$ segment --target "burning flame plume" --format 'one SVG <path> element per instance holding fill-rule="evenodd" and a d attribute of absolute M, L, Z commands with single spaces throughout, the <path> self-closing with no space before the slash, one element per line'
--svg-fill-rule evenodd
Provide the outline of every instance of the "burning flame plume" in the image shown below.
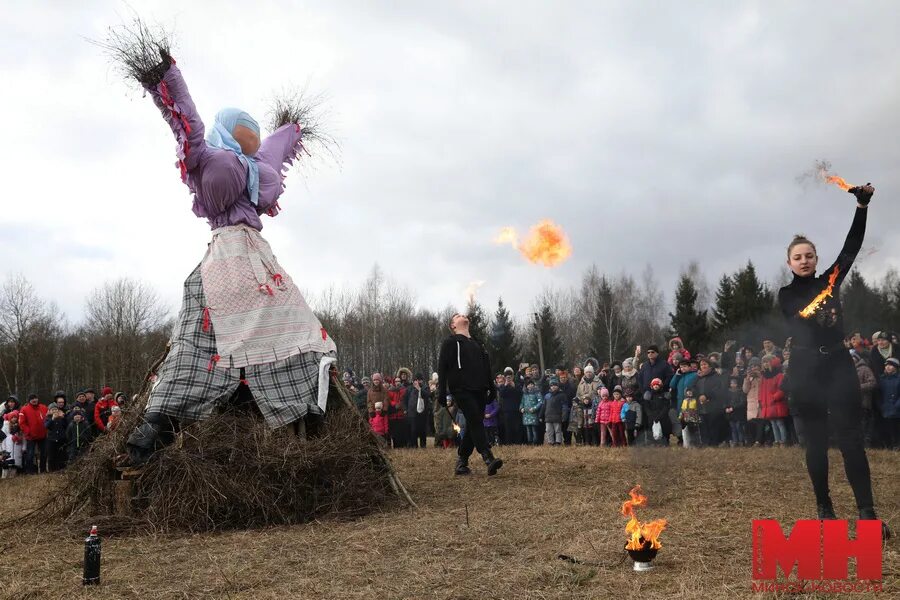
<path fill-rule="evenodd" d="M 531 262 L 549 267 L 556 267 L 572 255 L 572 247 L 563 229 L 552 221 L 548 219 L 540 222 L 532 227 L 526 239 L 520 243 L 514 227 L 504 227 L 493 241 L 498 244 L 508 244 L 520 251 L 523 256 Z"/>
<path fill-rule="evenodd" d="M 624 502 L 621 509 L 622 516 L 630 517 L 625 529 L 630 539 L 626 546 L 626 550 L 641 550 L 649 542 L 652 548 L 659 550 L 662 546 L 658 539 L 660 534 L 666 528 L 667 522 L 664 518 L 643 524 L 637 519 L 634 509 L 639 506 L 646 506 L 647 497 L 641 494 L 641 488 L 638 484 L 629 493 L 631 499 Z"/>
<path fill-rule="evenodd" d="M 828 279 L 829 283 L 827 287 L 824 289 L 803 309 L 799 313 L 800 317 L 807 319 L 814 315 L 826 299 L 833 296 L 833 290 L 840 271 L 839 265 L 835 265 L 833 270 Z"/>
<path fill-rule="evenodd" d="M 848 191 L 852 186 L 841 177 L 829 173 L 830 165 L 827 161 L 822 161 L 816 164 L 819 176 L 827 183 L 835 185 L 839 187 L 844 191 Z"/>

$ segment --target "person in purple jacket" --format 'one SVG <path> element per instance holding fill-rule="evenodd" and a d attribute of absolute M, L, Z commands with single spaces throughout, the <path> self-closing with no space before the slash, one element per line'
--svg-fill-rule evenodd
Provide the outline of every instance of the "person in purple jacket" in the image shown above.
<path fill-rule="evenodd" d="M 499 445 L 498 412 L 500 412 L 500 405 L 495 395 L 489 403 L 485 406 L 483 424 L 489 447 Z"/>
<path fill-rule="evenodd" d="M 322 137 L 305 121 L 309 108 L 281 101 L 269 136 L 263 137 L 259 124 L 251 115 L 237 108 L 220 109 L 209 128 L 202 122 L 181 72 L 169 52 L 168 40 L 152 35 L 142 23 L 137 31 L 111 37 L 107 47 L 148 93 L 176 138 L 176 165 L 193 198 L 193 214 L 208 221 L 212 234 L 205 256 L 185 281 L 182 306 L 171 338 L 168 354 L 161 366 L 147 404 L 144 421 L 128 439 L 131 462 L 144 463 L 156 447 L 170 440 L 178 424 L 205 419 L 221 406 L 238 399 L 255 402 L 267 424 L 274 428 L 294 423 L 298 431 L 305 431 L 305 417 L 324 414 L 330 364 L 335 363 L 336 345 L 311 310 L 291 277 L 284 271 L 261 233 L 263 215 L 274 218 L 279 212 L 286 168 L 306 150 L 303 142 Z"/>

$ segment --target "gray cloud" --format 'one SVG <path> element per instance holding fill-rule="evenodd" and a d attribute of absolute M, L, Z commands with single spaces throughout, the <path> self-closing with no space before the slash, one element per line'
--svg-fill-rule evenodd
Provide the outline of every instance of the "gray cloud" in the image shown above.
<path fill-rule="evenodd" d="M 501 293 L 513 312 L 524 313 L 541 288 L 573 285 L 591 262 L 614 274 L 652 264 L 668 293 L 684 263 L 700 258 L 711 284 L 752 258 L 765 278 L 775 278 L 790 234 L 801 230 L 816 239 L 823 256 L 836 254 L 851 219 L 852 199 L 833 187 L 801 187 L 794 178 L 823 156 L 848 180 L 878 185 L 868 237 L 880 250 L 860 263 L 866 276 L 880 276 L 900 254 L 894 223 L 900 222 L 897 106 L 900 99 L 900 6 L 886 1 L 849 6 L 814 3 L 537 3 L 305 3 L 302 8 L 264 1 L 249 18 L 239 3 L 179 3 L 164 1 L 139 6 L 143 15 L 174 24 L 179 36 L 177 57 L 204 117 L 230 103 L 261 113 L 268 95 L 286 84 L 306 82 L 329 95 L 334 130 L 343 144 L 341 165 L 290 176 L 283 213 L 263 230 L 287 269 L 309 290 L 360 282 L 376 260 L 388 274 L 414 288 L 423 306 L 462 304 L 467 283 L 483 278 L 479 297 L 491 305 Z M 0 240 L 6 271 L 49 272 L 76 293 L 118 274 L 146 277 L 174 307 L 184 278 L 202 254 L 208 237 L 173 169 L 172 139 L 149 100 L 125 91 L 94 47 L 84 43 L 128 11 L 114 1 L 91 7 L 15 8 L 0 16 L 7 80 L 16 92 L 20 145 L 0 147 L 0 158 L 17 179 L 9 186 L 14 208 L 0 216 L 0 228 L 62 235 L 73 227 L 94 239 L 103 238 L 112 256 L 55 261 L 57 248 L 31 253 Z M 575 250 L 570 261 L 555 271 L 527 264 L 510 248 L 493 246 L 491 239 L 503 224 L 523 229 L 547 216 L 566 228 Z M 247 52 L 232 52 L 239 39 L 252 39 Z M 82 297 L 66 310 L 77 314 Z"/>

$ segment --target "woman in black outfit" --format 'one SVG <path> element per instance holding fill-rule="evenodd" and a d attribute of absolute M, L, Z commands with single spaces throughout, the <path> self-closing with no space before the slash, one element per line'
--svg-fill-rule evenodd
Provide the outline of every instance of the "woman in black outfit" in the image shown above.
<path fill-rule="evenodd" d="M 789 387 L 805 430 L 807 466 L 817 501 L 818 519 L 836 519 L 830 496 L 828 481 L 828 418 L 834 420 L 847 477 L 855 496 L 860 519 L 876 519 L 869 466 L 863 441 L 861 391 L 852 360 L 843 343 L 845 337 L 839 289 L 862 245 L 865 232 L 867 208 L 874 190 L 870 185 L 851 188 L 849 192 L 856 196 L 857 206 L 853 222 L 837 261 L 822 274 L 816 277 L 817 256 L 814 244 L 804 237 L 796 235 L 788 249 L 788 264 L 794 275 L 792 282 L 779 290 L 779 302 L 792 336 Z M 883 537 L 890 537 L 890 530 L 883 524 Z"/>

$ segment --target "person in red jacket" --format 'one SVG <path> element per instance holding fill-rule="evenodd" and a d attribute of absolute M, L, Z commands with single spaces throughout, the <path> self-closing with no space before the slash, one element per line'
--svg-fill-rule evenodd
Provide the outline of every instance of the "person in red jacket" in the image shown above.
<path fill-rule="evenodd" d="M 762 362 L 763 368 L 759 391 L 760 417 L 768 420 L 772 428 L 776 446 L 784 446 L 787 432 L 785 422 L 789 414 L 787 399 L 781 388 L 783 377 L 780 359 L 771 354 L 763 357 Z"/>
<path fill-rule="evenodd" d="M 46 405 L 41 404 L 37 395 L 31 394 L 26 405 L 21 409 L 19 417 L 19 424 L 26 441 L 25 456 L 25 474 L 34 474 L 38 472 L 38 468 L 35 464 L 35 454 L 39 451 L 40 455 L 39 462 L 41 472 L 47 472 L 47 430 L 44 424 L 48 409 Z"/>
<path fill-rule="evenodd" d="M 99 432 L 106 432 L 109 418 L 112 412 L 112 407 L 119 405 L 113 397 L 113 392 L 111 388 L 107 386 L 102 389 L 102 397 L 100 401 L 96 403 L 94 411 L 94 422 L 96 427 Z"/>

